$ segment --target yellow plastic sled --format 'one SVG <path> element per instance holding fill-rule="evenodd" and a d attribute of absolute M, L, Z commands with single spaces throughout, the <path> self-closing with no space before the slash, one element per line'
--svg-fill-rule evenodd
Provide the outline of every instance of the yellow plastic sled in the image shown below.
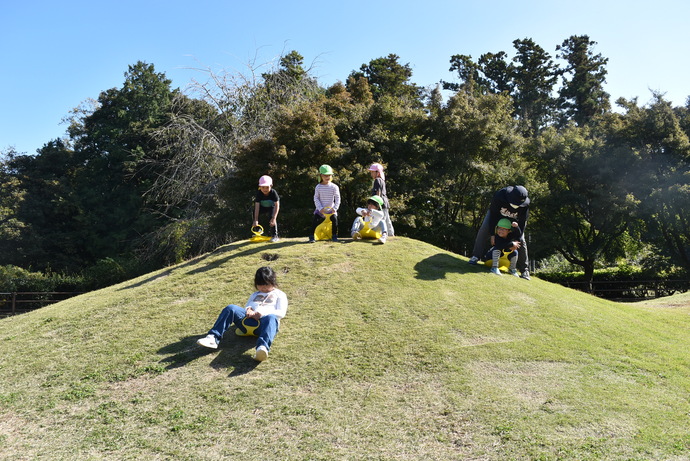
<path fill-rule="evenodd" d="M 317 226 L 314 232 L 314 236 L 315 240 L 332 240 L 332 223 L 331 216 L 335 213 L 331 212 L 329 213 L 325 212 L 323 214 L 325 218 L 324 221 Z M 333 210 L 330 207 L 329 210 Z"/>
<path fill-rule="evenodd" d="M 501 256 L 499 259 L 499 270 L 503 271 L 504 272 L 508 272 L 510 266 L 510 262 L 507 256 L 508 255 L 512 253 L 512 250 L 511 250 L 507 252 L 503 251 Z M 488 267 L 491 267 L 493 262 L 492 259 L 491 259 L 484 261 L 484 265 Z"/>
<path fill-rule="evenodd" d="M 249 318 L 245 317 L 242 321 L 242 324 L 246 331 L 246 333 L 242 332 L 239 328 L 235 330 L 236 336 L 259 336 L 256 334 L 256 330 L 260 325 L 260 320 Z"/>
<path fill-rule="evenodd" d="M 253 242 L 264 242 L 268 241 L 272 238 L 268 236 L 263 236 L 264 228 L 260 225 L 258 225 L 251 228 L 252 233 L 254 234 L 249 240 Z"/>
<path fill-rule="evenodd" d="M 362 229 L 355 234 L 355 238 L 359 237 L 363 239 L 378 239 L 382 237 L 382 233 L 377 231 L 372 230 L 369 226 L 369 221 L 366 221 L 361 217 L 358 218 L 364 223 Z"/>

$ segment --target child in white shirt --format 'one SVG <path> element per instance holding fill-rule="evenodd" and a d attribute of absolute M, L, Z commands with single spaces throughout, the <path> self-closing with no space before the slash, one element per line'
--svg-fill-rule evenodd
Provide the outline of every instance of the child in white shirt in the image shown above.
<path fill-rule="evenodd" d="M 384 212 L 382 211 L 383 205 L 383 201 L 380 196 L 371 196 L 367 201 L 367 208 L 357 208 L 356 213 L 362 217 L 360 218 L 356 218 L 351 229 L 351 234 L 353 239 L 361 238 L 359 233 L 363 228 L 366 221 L 372 231 L 381 233 L 381 237 L 377 241 L 383 244 L 387 241 L 387 229 Z"/>
<path fill-rule="evenodd" d="M 274 338 L 279 329 L 280 321 L 286 314 L 288 306 L 288 302 L 286 294 L 278 288 L 275 271 L 269 267 L 260 267 L 255 274 L 254 284 L 257 291 L 251 294 L 244 308 L 232 304 L 227 306 L 222 310 L 213 327 L 204 338 L 200 338 L 197 343 L 202 346 L 212 349 L 217 349 L 220 341 L 229 327 L 234 323 L 237 328 L 236 333 L 240 336 L 248 335 L 242 321 L 246 318 L 256 320 L 259 324 L 256 328 L 257 339 L 254 359 L 261 362 L 267 358 Z"/>

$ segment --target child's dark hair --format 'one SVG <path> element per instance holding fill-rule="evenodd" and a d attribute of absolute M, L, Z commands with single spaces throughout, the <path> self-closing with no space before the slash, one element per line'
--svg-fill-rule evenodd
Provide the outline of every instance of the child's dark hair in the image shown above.
<path fill-rule="evenodd" d="M 276 273 L 271 267 L 265 266 L 258 269 L 255 274 L 254 283 L 255 287 L 263 285 L 268 285 L 278 287 Z"/>
<path fill-rule="evenodd" d="M 370 199 L 367 200 L 367 205 L 371 204 L 375 206 L 377 210 L 381 210 L 381 207 L 379 203 L 374 200 Z"/>

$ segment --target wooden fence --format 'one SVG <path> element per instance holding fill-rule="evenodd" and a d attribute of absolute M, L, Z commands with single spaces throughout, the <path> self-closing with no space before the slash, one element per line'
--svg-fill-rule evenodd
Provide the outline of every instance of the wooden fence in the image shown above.
<path fill-rule="evenodd" d="M 31 311 L 47 305 L 61 301 L 83 293 L 81 292 L 0 292 L 0 317 L 5 317 L 19 314 Z"/>

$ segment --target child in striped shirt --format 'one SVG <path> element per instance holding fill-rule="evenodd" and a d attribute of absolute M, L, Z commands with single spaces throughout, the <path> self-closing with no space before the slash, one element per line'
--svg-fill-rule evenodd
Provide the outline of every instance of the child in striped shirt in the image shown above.
<path fill-rule="evenodd" d="M 339 188 L 336 184 L 332 183 L 333 170 L 330 166 L 325 164 L 320 166 L 319 170 L 321 181 L 315 188 L 314 198 L 315 210 L 313 216 L 311 231 L 309 238 L 309 243 L 315 243 L 315 238 L 314 233 L 316 229 L 325 219 L 324 213 L 334 213 L 331 215 L 332 229 L 332 241 L 338 242 L 338 225 L 337 212 L 341 201 Z"/>

